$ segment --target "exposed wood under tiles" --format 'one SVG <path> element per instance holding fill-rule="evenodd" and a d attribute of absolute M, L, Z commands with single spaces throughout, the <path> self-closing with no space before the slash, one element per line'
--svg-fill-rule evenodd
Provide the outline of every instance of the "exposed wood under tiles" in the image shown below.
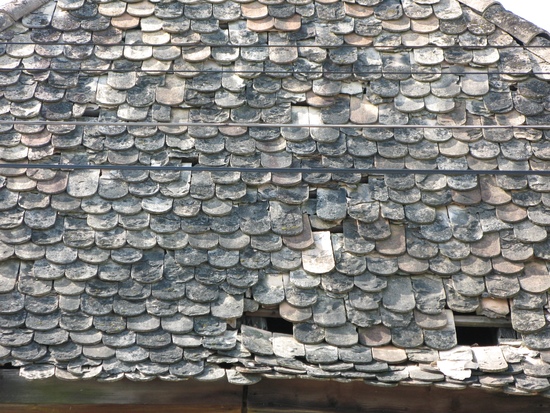
<path fill-rule="evenodd" d="M 94 412 L 140 413 L 161 412 L 165 413 L 187 412 L 261 413 L 292 412 L 301 413 L 356 412 L 461 413 L 472 413 L 472 406 L 476 406 L 476 411 L 506 413 L 537 413 L 550 409 L 550 400 L 539 396 L 526 398 L 472 389 L 458 391 L 431 387 L 406 386 L 384 387 L 371 386 L 359 381 L 346 383 L 331 381 L 301 380 L 264 380 L 254 386 L 244 387 L 231 385 L 224 381 L 209 383 L 192 380 L 181 382 L 164 382 L 159 380 L 143 383 L 132 382 L 127 380 L 111 383 L 101 383 L 94 381 L 64 382 L 54 379 L 27 381 L 19 377 L 16 371 L 2 370 L 0 374 L 2 389 L 0 393 L 0 410 L 12 413 L 43 412 L 48 413 L 75 411 L 81 413 Z"/>

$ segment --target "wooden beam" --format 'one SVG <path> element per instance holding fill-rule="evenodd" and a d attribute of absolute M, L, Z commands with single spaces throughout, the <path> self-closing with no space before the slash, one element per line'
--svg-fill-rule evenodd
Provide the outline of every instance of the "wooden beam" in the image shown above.
<path fill-rule="evenodd" d="M 126 380 L 110 383 L 99 383 L 95 381 L 84 381 L 66 382 L 55 379 L 28 381 L 18 377 L 16 371 L 0 371 L 0 410 L 12 413 L 60 413 L 70 411 L 82 413 L 180 413 L 215 413 L 280 413 L 289 412 L 298 413 L 361 412 L 410 413 L 470 413 L 476 411 L 487 413 L 537 413 L 550 410 L 550 400 L 539 396 L 521 397 L 489 392 L 479 389 L 449 390 L 432 387 L 400 386 L 386 388 L 367 385 L 360 380 L 347 383 L 332 381 L 302 380 L 264 380 L 250 387 L 233 386 L 224 381 L 204 383 L 192 380 L 174 383 L 157 380 L 140 384 Z"/>
<path fill-rule="evenodd" d="M 214 382 L 201 382 L 194 379 L 180 382 L 166 382 L 157 379 L 149 382 L 134 382 L 127 380 L 106 383 L 93 380 L 65 382 L 54 378 L 30 381 L 19 377 L 17 370 L 0 370 L 0 411 L 13 412 L 67 412 L 69 406 L 79 406 L 74 410 L 80 412 L 108 411 L 119 412 L 149 412 L 153 413 L 166 412 L 206 412 L 241 413 L 243 401 L 243 387 L 229 384 L 226 380 Z M 127 405 L 123 409 L 121 405 Z"/>
<path fill-rule="evenodd" d="M 253 317 L 274 318 L 282 318 L 277 307 L 274 309 L 262 309 L 252 312 L 246 312 L 244 315 L 248 317 Z"/>
<path fill-rule="evenodd" d="M 507 318 L 490 318 L 483 316 L 459 315 L 454 314 L 454 319 L 455 325 L 461 327 L 498 328 L 508 328 L 512 327 L 511 319 Z"/>
<path fill-rule="evenodd" d="M 0 404 L 0 408 L 3 412 L 16 413 L 65 413 L 69 412 L 88 413 L 207 413 L 209 412 L 214 413 L 219 411 L 241 413 L 242 409 L 234 410 L 217 410 L 216 406 L 193 407 L 176 405 L 157 404 L 141 405 L 113 404 L 56 404 L 52 405 L 36 404 Z"/>
<path fill-rule="evenodd" d="M 493 413 L 538 413 L 550 410 L 550 400 L 539 396 L 520 397 L 507 395 L 502 393 L 493 393 L 478 389 L 451 390 L 432 387 L 412 386 L 380 387 L 368 385 L 361 381 L 346 383 L 331 381 L 293 380 L 263 380 L 248 388 L 248 413 L 280 413 L 284 412 L 303 413 L 353 412 L 386 413 L 439 413 L 443 412 L 454 413 L 470 413 L 474 412 Z"/>

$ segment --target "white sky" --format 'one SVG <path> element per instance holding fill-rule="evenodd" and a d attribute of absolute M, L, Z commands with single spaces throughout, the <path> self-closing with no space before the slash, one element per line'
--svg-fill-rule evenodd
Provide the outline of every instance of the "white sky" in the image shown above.
<path fill-rule="evenodd" d="M 498 0 L 505 8 L 546 30 L 550 32 L 550 0 Z"/>

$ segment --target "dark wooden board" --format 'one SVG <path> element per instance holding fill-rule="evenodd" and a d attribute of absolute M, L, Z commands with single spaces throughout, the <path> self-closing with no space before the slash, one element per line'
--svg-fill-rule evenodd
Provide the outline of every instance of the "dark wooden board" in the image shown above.
<path fill-rule="evenodd" d="M 99 383 L 93 380 L 69 382 L 53 379 L 30 381 L 20 378 L 15 370 L 0 370 L 0 411 L 18 413 L 38 412 L 43 413 L 71 412 L 88 413 L 180 413 L 201 413 L 205 412 L 226 413 L 279 413 L 283 412 L 304 413 L 353 412 L 376 413 L 482 413 L 537 413 L 550 411 L 550 399 L 537 396 L 522 397 L 490 392 L 478 389 L 448 390 L 431 387 L 401 386 L 386 388 L 367 385 L 361 381 L 346 383 L 331 381 L 303 380 L 264 380 L 250 387 L 233 386 L 224 381 L 208 383 L 191 380 L 182 382 L 165 382 L 158 380 L 143 383 L 124 380 L 111 383 Z"/>
<path fill-rule="evenodd" d="M 78 405 L 77 412 L 98 411 L 98 405 L 115 405 L 114 409 L 101 411 L 134 412 L 197 412 L 206 410 L 222 412 L 241 412 L 243 388 L 223 381 L 213 382 L 201 382 L 194 380 L 178 382 L 169 382 L 158 380 L 147 382 L 135 382 L 124 380 L 108 383 L 92 380 L 67 382 L 55 378 L 29 381 L 19 377 L 17 370 L 0 370 L 0 411 L 34 411 L 55 412 L 56 406 L 65 405 L 63 412 L 70 411 L 67 406 Z M 14 407 L 27 405 L 28 410 L 18 410 Z M 141 409 L 125 407 L 119 405 L 137 406 Z M 13 409 L 4 407 L 12 405 Z M 38 411 L 34 406 L 39 406 Z"/>
<path fill-rule="evenodd" d="M 192 407 L 180 405 L 153 404 L 143 405 L 99 404 L 58 404 L 54 405 L 34 404 L 0 404 L 0 411 L 8 413 L 68 413 L 72 412 L 79 413 L 203 413 L 207 412 L 238 413 L 242 412 L 241 406 L 237 407 L 222 409 L 215 405 L 196 406 Z"/>
<path fill-rule="evenodd" d="M 310 413 L 345 412 L 380 413 L 536 413 L 550 411 L 550 400 L 539 396 L 512 396 L 501 393 L 494 393 L 478 389 L 452 390 L 419 386 L 401 386 L 385 388 L 368 385 L 360 381 L 348 383 L 302 380 L 264 380 L 249 388 L 247 401 L 248 413 L 272 413 L 277 412 Z"/>

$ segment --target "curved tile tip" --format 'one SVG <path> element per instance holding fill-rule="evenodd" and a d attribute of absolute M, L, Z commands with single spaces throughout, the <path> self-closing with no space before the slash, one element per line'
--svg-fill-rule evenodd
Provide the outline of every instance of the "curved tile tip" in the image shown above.
<path fill-rule="evenodd" d="M 467 6 L 480 13 L 484 13 L 486 9 L 495 4 L 499 4 L 500 3 L 496 0 L 457 0 L 461 3 Z"/>
<path fill-rule="evenodd" d="M 481 14 L 488 20 L 526 45 L 528 45 L 539 35 L 547 31 L 507 10 L 501 5 L 499 1 L 493 0 L 457 0 L 461 3 Z"/>
<path fill-rule="evenodd" d="M 22 18 L 48 3 L 51 0 L 2 0 L 0 3 L 0 31 L 4 30 L 14 24 L 18 20 Z"/>

